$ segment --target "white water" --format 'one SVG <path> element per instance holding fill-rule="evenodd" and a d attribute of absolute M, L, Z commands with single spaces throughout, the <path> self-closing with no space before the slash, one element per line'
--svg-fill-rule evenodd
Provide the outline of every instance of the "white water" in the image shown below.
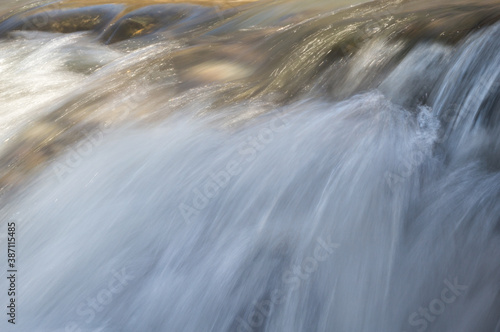
<path fill-rule="evenodd" d="M 87 77 L 81 71 L 94 70 L 118 58 L 118 52 L 90 44 L 88 38 L 80 34 L 54 36 L 53 34 L 34 32 L 20 32 L 14 34 L 14 41 L 2 40 L 0 44 L 0 73 L 2 77 L 0 84 L 0 102 L 2 106 L 0 113 L 0 141 L 5 142 L 10 140 L 22 129 L 41 116 L 49 113 L 57 102 L 63 99 L 61 97 L 82 89 Z"/>
<path fill-rule="evenodd" d="M 14 328 L 6 323 L 5 315 L 0 321 L 1 331 L 326 331 L 499 331 L 499 224 L 500 175 L 497 153 L 498 122 L 472 126 L 472 114 L 489 110 L 480 101 L 498 93 L 498 25 L 473 36 L 455 49 L 435 44 L 420 44 L 381 82 L 379 89 L 360 93 L 339 102 L 305 96 L 285 107 L 243 103 L 199 116 L 199 110 L 208 106 L 195 101 L 160 123 L 116 128 L 87 140 L 83 155 L 70 149 L 47 166 L 3 208 L 2 216 L 16 221 L 18 229 L 18 322 Z M 7 121 L 1 137 L 9 137 L 29 119 L 39 116 L 51 108 L 36 106 L 74 92 L 79 85 L 92 83 L 92 77 L 62 69 L 66 54 L 56 52 L 82 39 L 79 34 L 27 41 L 7 41 L 1 47 L 20 47 L 1 58 L 0 68 L 7 77 L 1 82 L 6 108 L 1 118 Z M 234 113 L 264 114 L 228 128 L 221 119 L 234 117 Z M 110 65 L 123 54 L 101 46 L 98 54 L 108 54 Z M 31 82 L 14 73 L 33 67 Z M 154 113 L 171 112 L 161 99 L 155 105 Z M 5 267 L 2 259 L 0 290 L 7 289 Z M 31 93 L 8 99 L 9 89 Z M 377 47 L 364 49 L 366 59 L 374 58 Z M 417 105 L 418 98 L 430 94 L 428 106 Z M 474 76 L 459 80 L 462 74 L 473 70 Z M 268 307 L 277 293 L 285 297 Z M 469 126 L 459 126 L 454 119 L 463 119 Z M 419 308 L 428 308 L 430 317 L 419 312 Z M 5 222 L 0 241 L 6 243 Z M 371 62 L 358 62 L 369 69 Z M 452 290 L 450 284 L 465 285 Z"/>

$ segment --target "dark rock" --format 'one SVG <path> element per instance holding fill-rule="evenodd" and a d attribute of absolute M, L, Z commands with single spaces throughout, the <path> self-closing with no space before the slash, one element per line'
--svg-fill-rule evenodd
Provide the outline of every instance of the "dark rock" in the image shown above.
<path fill-rule="evenodd" d="M 105 44 L 110 44 L 136 37 L 144 36 L 160 30 L 168 28 L 188 18 L 192 18 L 207 11 L 207 8 L 192 5 L 182 4 L 168 4 L 166 5 L 154 5 L 145 7 L 134 11 L 124 16 L 105 30 L 100 38 Z"/>
<path fill-rule="evenodd" d="M 0 36 L 4 35 L 9 32 L 18 30 L 29 31 L 39 31 L 50 32 L 69 33 L 81 31 L 98 31 L 104 29 L 125 7 L 118 5 L 100 5 L 98 6 L 86 7 L 82 8 L 57 10 L 39 12 L 29 15 L 32 11 L 23 15 L 17 15 L 8 19 L 0 24 Z"/>

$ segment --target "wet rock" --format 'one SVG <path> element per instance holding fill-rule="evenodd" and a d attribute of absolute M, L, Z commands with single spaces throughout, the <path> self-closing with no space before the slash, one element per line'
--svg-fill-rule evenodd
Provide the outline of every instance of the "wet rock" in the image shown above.
<path fill-rule="evenodd" d="M 188 18 L 191 19 L 194 17 L 207 12 L 207 8 L 184 4 L 169 4 L 167 5 L 158 5 L 148 6 L 129 13 L 121 18 L 104 31 L 100 38 L 105 44 L 110 44 L 136 37 L 147 35 L 162 29 L 170 27 Z"/>
<path fill-rule="evenodd" d="M 205 82 L 228 82 L 246 78 L 252 74 L 252 70 L 236 62 L 224 61 L 209 61 L 204 63 L 196 65 L 188 69 L 184 74 L 185 79 L 192 81 Z"/>
<path fill-rule="evenodd" d="M 100 5 L 96 6 L 73 9 L 60 9 L 38 12 L 30 15 L 31 11 L 23 15 L 17 15 L 8 19 L 0 24 L 0 36 L 4 35 L 9 32 L 18 30 L 29 31 L 39 31 L 50 32 L 69 33 L 81 31 L 98 31 L 104 29 L 125 7 L 118 5 Z"/>
<path fill-rule="evenodd" d="M 238 81 L 247 79 L 253 75 L 257 69 L 266 59 L 264 54 L 256 52 L 246 45 L 235 43 L 233 44 L 212 44 L 212 48 L 205 44 L 202 44 L 178 51 L 172 54 L 170 59 L 174 69 L 183 87 L 192 87 L 206 84 Z"/>

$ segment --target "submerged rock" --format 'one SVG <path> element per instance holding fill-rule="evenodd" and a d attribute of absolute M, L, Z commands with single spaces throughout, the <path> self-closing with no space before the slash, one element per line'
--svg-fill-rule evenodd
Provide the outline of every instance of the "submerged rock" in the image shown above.
<path fill-rule="evenodd" d="M 107 28 L 101 36 L 100 39 L 107 44 L 115 43 L 121 41 L 132 38 L 146 35 L 171 26 L 182 21 L 187 18 L 192 18 L 196 16 L 207 12 L 211 10 L 203 7 L 185 4 L 169 4 L 165 5 L 158 5 L 148 6 L 134 11 L 124 16 Z"/>
<path fill-rule="evenodd" d="M 32 14 L 17 15 L 8 19 L 0 24 L 0 36 L 12 31 L 20 30 L 29 31 L 41 31 L 48 32 L 69 33 L 81 31 L 97 31 L 102 29 L 110 23 L 119 13 L 123 11 L 124 7 L 120 5 L 101 5 L 74 9 L 58 9 L 39 12 Z"/>
<path fill-rule="evenodd" d="M 69 33 L 83 31 L 94 31 L 101 32 L 101 40 L 108 44 L 148 34 L 173 25 L 187 18 L 197 21 L 197 17 L 211 12 L 211 16 L 222 16 L 216 12 L 239 6 L 255 0 L 214 1 L 210 0 L 189 0 L 185 1 L 169 0 L 140 1 L 130 0 L 115 1 L 111 0 L 86 0 L 82 8 L 82 2 L 71 0 L 63 0 L 44 5 L 26 6 L 13 12 L 0 17 L 0 37 L 11 31 L 38 31 L 62 33 Z"/>

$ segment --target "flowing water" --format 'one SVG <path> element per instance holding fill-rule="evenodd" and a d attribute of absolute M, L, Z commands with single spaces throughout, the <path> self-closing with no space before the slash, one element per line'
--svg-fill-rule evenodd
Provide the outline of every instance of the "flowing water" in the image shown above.
<path fill-rule="evenodd" d="M 4 15 L 0 27 L 0 167 L 1 265 L 0 297 L 4 309 L 8 305 L 7 223 L 16 223 L 17 269 L 15 326 L 3 310 L 0 331 L 164 331 L 168 332 L 375 331 L 500 331 L 500 128 L 500 2 L 467 0 L 339 1 L 212 2 L 199 0 L 190 4 L 122 1 L 8 2 L 0 6 Z"/>

